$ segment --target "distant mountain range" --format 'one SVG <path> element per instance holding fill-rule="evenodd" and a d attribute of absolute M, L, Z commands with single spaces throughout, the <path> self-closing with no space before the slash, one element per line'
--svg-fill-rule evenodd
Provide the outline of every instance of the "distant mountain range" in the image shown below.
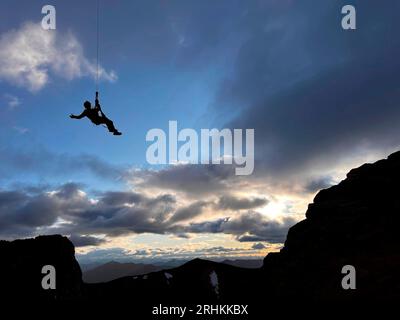
<path fill-rule="evenodd" d="M 237 267 L 244 268 L 261 268 L 263 265 L 263 260 L 261 259 L 237 259 L 233 260 L 224 260 L 220 263 L 226 264 Z"/>
<path fill-rule="evenodd" d="M 185 261 L 175 261 L 171 260 L 171 266 L 166 262 L 158 265 L 138 263 L 123 263 L 112 261 L 104 264 L 81 267 L 83 271 L 82 278 L 85 283 L 98 283 L 111 281 L 120 278 L 128 276 L 136 276 L 177 267 L 186 263 Z M 263 259 L 236 259 L 234 260 L 224 260 L 219 263 L 244 268 L 261 268 L 263 264 Z"/>
<path fill-rule="evenodd" d="M 345 179 L 337 185 L 319 192 L 306 212 L 306 219 L 293 226 L 289 231 L 284 247 L 280 252 L 268 254 L 261 268 L 253 269 L 233 266 L 228 264 L 196 259 L 188 262 L 181 266 L 167 270 L 147 270 L 148 266 L 111 264 L 110 272 L 104 272 L 104 279 L 118 269 L 130 272 L 128 276 L 104 283 L 89 284 L 83 281 L 80 267 L 75 258 L 73 245 L 67 238 L 57 235 L 10 242 L 0 240 L 0 251 L 1 301 L 8 299 L 20 301 L 26 299 L 38 299 L 43 301 L 66 300 L 77 300 L 98 302 L 95 309 L 105 308 L 112 301 L 123 302 L 136 312 L 141 308 L 148 311 L 150 307 L 160 303 L 173 305 L 194 304 L 249 304 L 254 314 L 258 308 L 265 316 L 266 303 L 277 302 L 339 302 L 352 302 L 385 300 L 396 301 L 400 300 L 400 239 L 399 235 L 400 215 L 399 185 L 400 177 L 400 151 L 386 159 L 351 170 Z M 42 279 L 41 267 L 48 264 L 57 269 L 57 290 L 43 290 L 40 284 Z M 346 265 L 355 266 L 357 285 L 356 290 L 345 290 L 342 286 L 343 275 L 342 268 Z M 137 273 L 147 273 L 132 275 L 132 269 Z M 104 265 L 99 269 L 108 270 Z"/>
<path fill-rule="evenodd" d="M 129 276 L 134 276 L 154 272 L 162 270 L 162 268 L 154 265 L 148 264 L 122 263 L 113 261 L 108 263 L 98 266 L 83 272 L 83 281 L 87 283 L 94 283 L 105 282 L 117 279 L 122 277 Z"/>

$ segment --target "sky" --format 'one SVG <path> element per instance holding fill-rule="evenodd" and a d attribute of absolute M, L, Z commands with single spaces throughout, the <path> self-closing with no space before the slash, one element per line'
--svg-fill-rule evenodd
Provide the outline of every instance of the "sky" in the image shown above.
<path fill-rule="evenodd" d="M 196 257 L 221 258 L 259 258 L 282 247 L 289 228 L 304 217 L 305 212 L 317 191 L 339 182 L 351 168 L 382 158 L 399 149 L 400 123 L 400 68 L 399 1 L 368 1 L 253 0 L 185 1 L 99 1 L 99 89 L 102 108 L 124 135 L 116 137 L 85 119 L 72 121 L 67 115 L 81 113 L 84 100 L 93 100 L 96 88 L 96 1 L 3 1 L 0 5 L 0 238 L 6 240 L 58 233 L 68 236 L 75 245 L 80 261 L 189 259 Z M 161 166 L 151 165 L 146 161 L 146 133 L 153 128 L 167 129 L 171 120 L 178 121 L 178 128 L 255 129 L 255 170 L 250 176 L 235 176 L 234 165 L 197 165 L 181 163 Z M 42 5 L 51 4 L 56 8 L 56 30 L 45 30 L 41 27 Z M 350 3 L 356 8 L 357 30 L 343 30 L 341 8 Z"/>

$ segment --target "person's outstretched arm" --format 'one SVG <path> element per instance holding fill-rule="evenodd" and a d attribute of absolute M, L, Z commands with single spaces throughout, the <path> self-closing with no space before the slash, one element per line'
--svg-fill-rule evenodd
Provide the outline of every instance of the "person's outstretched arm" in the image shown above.
<path fill-rule="evenodd" d="M 86 114 L 84 110 L 80 115 L 76 116 L 77 115 L 70 114 L 70 118 L 75 119 L 81 119 L 86 116 Z"/>

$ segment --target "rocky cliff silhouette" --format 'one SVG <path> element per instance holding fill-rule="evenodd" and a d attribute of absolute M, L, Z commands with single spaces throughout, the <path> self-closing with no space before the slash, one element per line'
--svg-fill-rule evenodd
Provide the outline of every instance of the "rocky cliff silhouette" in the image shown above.
<path fill-rule="evenodd" d="M 275 297 L 294 298 L 300 296 L 309 299 L 315 300 L 396 299 L 400 298 L 400 243 L 399 234 L 400 210 L 400 151 L 373 164 L 365 164 L 349 172 L 346 179 L 337 185 L 318 193 L 306 213 L 306 219 L 293 226 L 288 233 L 284 248 L 278 253 L 269 254 L 264 260 L 265 285 L 269 288 L 268 295 Z M 343 290 L 341 286 L 341 268 L 345 265 L 353 265 L 357 272 L 357 290 Z"/>
<path fill-rule="evenodd" d="M 13 300 L 61 300 L 78 299 L 82 297 L 83 288 L 82 275 L 80 267 L 74 256 L 75 251 L 72 243 L 65 237 L 56 235 L 52 236 L 39 236 L 34 239 L 16 240 L 11 242 L 5 241 L 0 241 L 0 276 L 1 274 L 0 297 Z M 41 283 L 43 278 L 42 269 L 46 265 L 51 265 L 55 267 L 56 271 L 56 290 L 43 290 Z"/>
<path fill-rule="evenodd" d="M 2 294 L 21 297 L 34 296 L 45 299 L 118 300 L 128 299 L 138 305 L 165 303 L 234 303 L 264 306 L 265 301 L 277 300 L 284 301 L 304 299 L 308 301 L 333 301 L 395 300 L 400 297 L 400 241 L 398 232 L 400 219 L 400 151 L 373 164 L 366 164 L 349 172 L 346 179 L 337 185 L 318 193 L 306 213 L 306 218 L 290 229 L 283 249 L 278 253 L 269 254 L 264 260 L 263 267 L 258 269 L 246 269 L 209 261 L 196 259 L 177 268 L 155 272 L 145 275 L 121 278 L 107 283 L 97 284 L 86 284 L 82 282 L 80 269 L 74 257 L 74 248 L 67 238 L 56 236 L 39 237 L 34 239 L 0 243 L 0 255 L 2 259 L 0 271 L 3 278 Z M 52 292 L 43 292 L 40 286 L 40 268 L 45 264 L 53 264 L 57 270 L 57 289 Z M 356 270 L 356 290 L 344 290 L 340 283 L 344 276 L 341 272 L 343 265 L 353 265 Z"/>

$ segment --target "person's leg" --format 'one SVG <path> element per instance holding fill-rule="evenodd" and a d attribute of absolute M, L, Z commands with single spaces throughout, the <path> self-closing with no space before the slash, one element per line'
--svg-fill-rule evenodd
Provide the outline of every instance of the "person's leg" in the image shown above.
<path fill-rule="evenodd" d="M 111 132 L 115 132 L 117 131 L 115 127 L 114 126 L 113 121 L 109 120 L 111 119 L 105 118 L 103 120 L 104 123 L 107 127 L 110 133 Z"/>

